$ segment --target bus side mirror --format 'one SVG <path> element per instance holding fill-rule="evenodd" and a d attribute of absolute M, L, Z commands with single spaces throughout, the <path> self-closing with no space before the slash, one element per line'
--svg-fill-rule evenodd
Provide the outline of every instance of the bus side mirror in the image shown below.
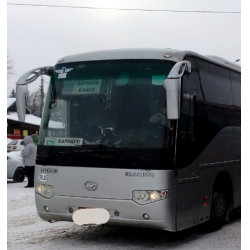
<path fill-rule="evenodd" d="M 167 112 L 167 118 L 171 120 L 174 119 L 179 119 L 180 113 L 180 94 L 181 80 L 179 79 L 166 79 L 164 82 L 164 87 L 166 88 Z"/>
<path fill-rule="evenodd" d="M 52 76 L 54 71 L 54 67 L 47 66 L 45 67 L 37 68 L 29 71 L 22 75 L 18 80 L 16 84 L 16 104 L 18 117 L 19 121 L 23 122 L 25 121 L 26 109 L 26 96 L 28 92 L 28 88 L 27 84 L 34 82 L 39 76 L 43 75 Z"/>
<path fill-rule="evenodd" d="M 174 119 L 179 119 L 180 115 L 180 106 L 181 86 L 181 77 L 186 73 L 191 73 L 191 63 L 188 61 L 182 61 L 177 63 L 176 63 L 169 73 L 168 77 L 164 82 L 164 87 L 166 90 L 166 94 L 167 114 L 167 118 L 171 120 Z"/>
<path fill-rule="evenodd" d="M 19 121 L 23 122 L 25 121 L 26 109 L 26 95 L 28 92 L 28 86 L 26 85 L 17 85 L 16 88 L 16 105 L 18 117 Z"/>

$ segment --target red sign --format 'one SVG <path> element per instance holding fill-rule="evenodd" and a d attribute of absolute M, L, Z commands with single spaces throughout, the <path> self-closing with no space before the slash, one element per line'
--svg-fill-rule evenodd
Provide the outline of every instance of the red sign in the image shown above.
<path fill-rule="evenodd" d="M 12 135 L 8 134 L 7 137 L 7 138 L 15 140 L 13 139 L 22 139 L 22 136 L 20 135 Z"/>
<path fill-rule="evenodd" d="M 20 130 L 14 130 L 14 135 L 20 135 Z"/>

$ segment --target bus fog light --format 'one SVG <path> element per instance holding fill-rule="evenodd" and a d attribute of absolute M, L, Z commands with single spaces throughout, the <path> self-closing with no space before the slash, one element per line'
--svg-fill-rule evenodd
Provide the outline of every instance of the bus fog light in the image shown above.
<path fill-rule="evenodd" d="M 114 215 L 117 216 L 119 216 L 119 212 L 118 211 L 114 211 Z"/>
<path fill-rule="evenodd" d="M 73 213 L 73 208 L 71 207 L 68 208 L 69 213 Z"/>
<path fill-rule="evenodd" d="M 46 206 L 44 206 L 45 211 L 48 212 L 49 212 L 49 208 Z"/>
<path fill-rule="evenodd" d="M 149 220 L 150 218 L 150 217 L 146 212 L 145 214 L 144 212 L 143 217 L 145 220 Z"/>
<path fill-rule="evenodd" d="M 170 197 L 170 190 L 157 190 L 147 191 L 141 190 L 143 191 L 133 191 L 132 198 L 133 196 L 132 200 L 137 203 L 141 205 L 142 205 L 154 202 L 165 199 Z"/>

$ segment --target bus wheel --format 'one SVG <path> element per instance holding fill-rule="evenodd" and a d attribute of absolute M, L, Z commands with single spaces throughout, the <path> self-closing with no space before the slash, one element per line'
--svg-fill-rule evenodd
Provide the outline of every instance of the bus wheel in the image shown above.
<path fill-rule="evenodd" d="M 210 220 L 208 223 L 208 227 L 209 231 L 214 231 L 218 230 L 222 226 L 226 216 L 229 205 L 230 200 L 230 196 L 226 190 L 226 188 L 222 188 L 218 187 L 219 188 L 216 188 L 213 194 L 212 199 L 211 207 Z"/>
<path fill-rule="evenodd" d="M 200 230 L 201 228 L 201 232 L 212 232 L 217 230 L 221 228 L 221 227 L 225 221 L 226 217 L 228 214 L 229 209 L 232 202 L 232 185 L 230 177 L 224 174 L 219 176 L 218 177 L 214 185 L 211 203 L 210 216 L 210 220 L 201 225 Z"/>
<path fill-rule="evenodd" d="M 219 193 L 215 192 L 213 196 L 212 206 L 211 210 L 212 209 L 211 213 L 212 217 L 213 218 L 218 221 L 224 219 L 225 215 L 226 215 L 227 201 L 226 195 L 223 193 Z"/>
<path fill-rule="evenodd" d="M 18 168 L 15 172 L 13 179 L 14 182 L 23 182 L 25 178 L 25 173 L 23 169 L 22 168 Z"/>

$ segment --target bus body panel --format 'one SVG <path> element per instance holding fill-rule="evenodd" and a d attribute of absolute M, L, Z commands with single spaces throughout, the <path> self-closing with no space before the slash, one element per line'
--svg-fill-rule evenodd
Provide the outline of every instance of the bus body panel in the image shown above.
<path fill-rule="evenodd" d="M 170 190 L 170 195 L 175 192 L 175 185 L 174 170 L 151 170 L 151 171 L 131 169 L 117 169 L 78 167 L 73 167 L 43 166 L 37 165 L 36 168 L 35 182 L 54 186 L 55 195 L 72 196 L 90 198 L 115 199 L 124 200 L 132 200 L 132 192 L 138 190 Z M 94 182 L 98 185 L 96 190 L 91 191 L 85 188 L 85 185 L 89 182 Z M 39 180 L 40 174 L 46 173 L 48 180 L 45 182 Z M 56 173 L 52 173 L 50 169 L 58 171 Z"/>
<path fill-rule="evenodd" d="M 177 188 L 177 200 L 177 229 L 181 230 L 209 220 L 210 216 L 211 204 L 214 184 L 217 176 L 223 172 L 228 172 L 231 178 L 233 190 L 233 201 L 232 208 L 237 208 L 240 204 L 240 198 L 241 194 L 240 185 L 240 155 L 241 129 L 236 127 L 224 127 L 215 137 L 196 159 L 192 164 L 187 167 L 182 169 L 178 169 Z M 205 196 L 207 196 L 209 200 L 204 201 Z"/>

